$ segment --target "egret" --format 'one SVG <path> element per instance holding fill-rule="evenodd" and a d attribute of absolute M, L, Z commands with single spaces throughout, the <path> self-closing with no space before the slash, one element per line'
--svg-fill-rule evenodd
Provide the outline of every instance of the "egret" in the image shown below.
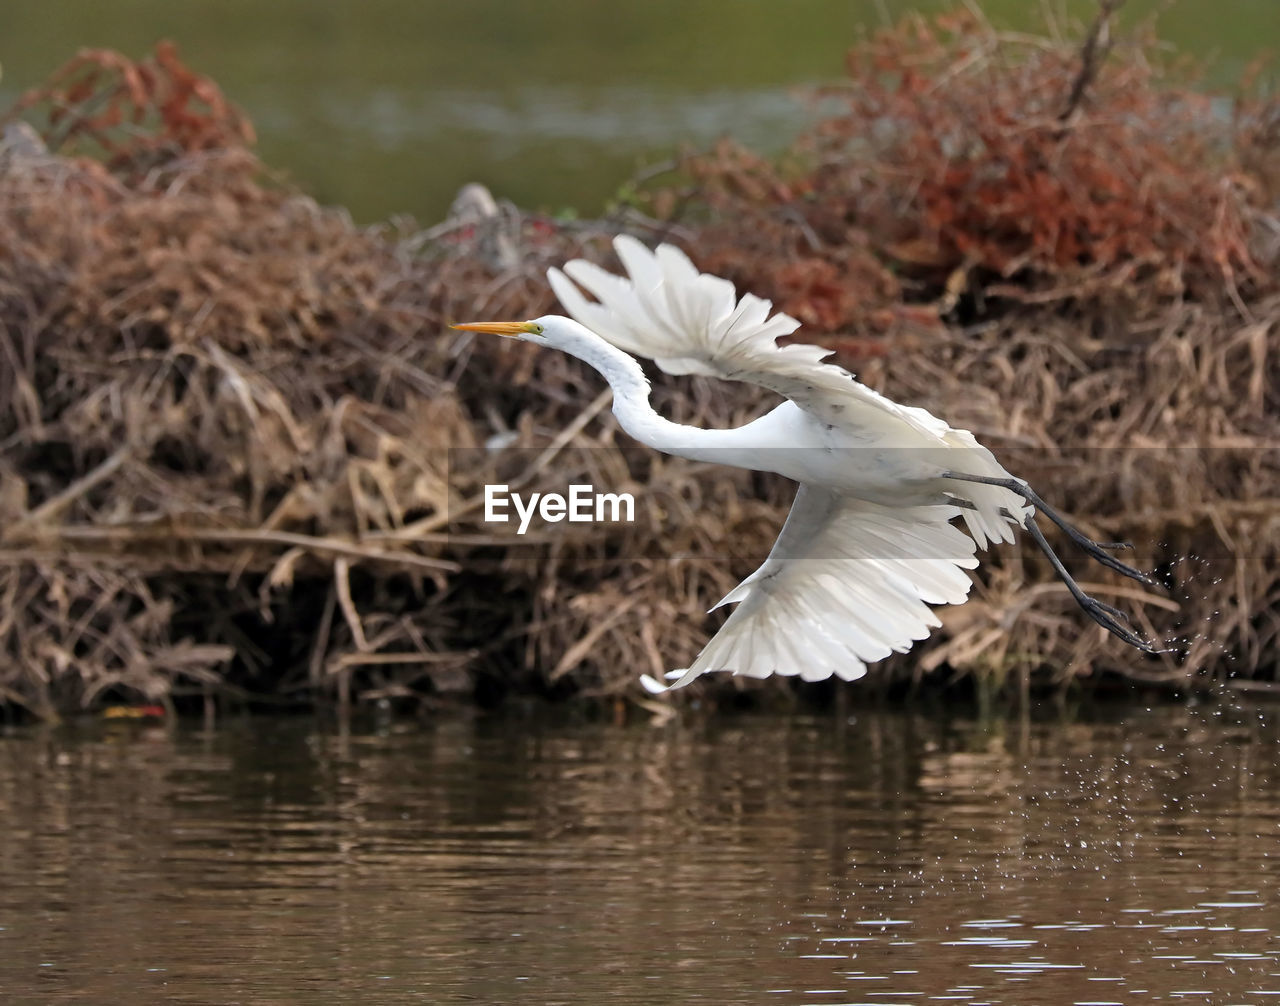
<path fill-rule="evenodd" d="M 783 475 L 800 485 L 781 533 L 764 563 L 716 605 L 738 605 L 689 667 L 668 673 L 667 687 L 645 674 L 641 682 L 652 692 L 682 687 L 706 672 L 723 671 L 759 678 L 779 673 L 815 682 L 832 676 L 851 681 L 865 675 L 868 664 L 907 650 L 941 624 L 930 605 L 964 603 L 978 547 L 1013 541 L 1015 527 L 1031 535 L 1084 613 L 1123 641 L 1149 654 L 1158 650 L 1129 626 L 1126 614 L 1086 593 L 1072 578 L 1039 529 L 1034 516 L 1040 512 L 1097 561 L 1147 586 L 1156 581 L 1110 554 L 1125 543 L 1097 543 L 1074 528 L 966 430 L 953 428 L 922 408 L 902 406 L 859 382 L 845 369 L 823 361 L 831 352 L 815 345 L 776 342 L 799 328 L 799 322 L 750 292 L 739 298 L 731 281 L 699 272 L 682 251 L 666 243 L 653 250 L 625 234 L 613 243 L 627 278 L 580 259 L 548 271 L 549 282 L 569 316 L 549 315 L 530 320 L 457 324 L 453 328 L 504 336 L 559 350 L 591 365 L 613 388 L 613 412 L 624 431 L 646 445 L 672 455 Z M 757 385 L 786 399 L 766 414 L 736 429 L 703 429 L 669 422 L 650 406 L 650 383 L 635 357 L 648 358 L 669 375 L 702 375 Z"/>

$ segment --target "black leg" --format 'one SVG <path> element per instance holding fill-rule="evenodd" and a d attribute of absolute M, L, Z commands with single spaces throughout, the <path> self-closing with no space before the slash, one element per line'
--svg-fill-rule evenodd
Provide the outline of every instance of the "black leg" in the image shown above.
<path fill-rule="evenodd" d="M 1147 653 L 1155 654 L 1162 651 L 1121 622 L 1128 622 L 1127 616 L 1119 610 L 1092 597 L 1083 591 L 1070 575 L 1045 538 L 1032 517 L 1028 517 L 1024 526 L 1037 545 L 1046 556 L 1078 604 L 1094 621 L 1125 642 Z"/>
<path fill-rule="evenodd" d="M 1108 550 L 1131 548 L 1131 543 L 1099 543 L 1089 538 L 1073 527 L 1055 510 L 1048 505 L 1029 485 L 1019 479 L 972 475 L 948 471 L 941 477 L 1005 488 L 1019 495 L 1066 533 L 1072 541 L 1103 565 L 1148 586 L 1159 587 L 1158 582 L 1151 576 L 1114 558 Z"/>

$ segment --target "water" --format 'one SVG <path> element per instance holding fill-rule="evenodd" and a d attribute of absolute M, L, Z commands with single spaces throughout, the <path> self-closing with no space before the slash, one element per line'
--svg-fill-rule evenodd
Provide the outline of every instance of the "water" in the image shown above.
<path fill-rule="evenodd" d="M 641 165 L 662 161 L 683 144 L 702 148 L 725 133 L 765 151 L 779 151 L 813 116 L 800 95 L 813 85 L 842 77 L 844 52 L 864 33 L 912 10 L 930 13 L 954 6 L 949 0 L 807 0 L 802 4 L 748 0 L 694 3 L 675 0 L 469 0 L 462 2 L 283 0 L 265 4 L 241 0 L 123 0 L 64 0 L 58 3 L 0 4 L 0 107 L 41 81 L 81 46 L 110 46 L 140 59 L 162 38 L 174 39 L 191 66 L 213 77 L 258 126 L 261 154 L 322 201 L 347 206 L 361 222 L 409 212 L 426 222 L 438 221 L 461 185 L 477 180 L 524 206 L 595 213 Z M 1231 89 L 1245 66 L 1280 37 L 1280 5 L 1273 0 L 1184 0 L 1128 0 L 1119 23 L 1132 24 L 1161 10 L 1161 35 L 1183 51 L 1213 61 L 1207 78 L 1214 87 Z M 1083 22 L 1097 10 L 1096 0 L 984 0 L 982 6 L 996 26 L 1043 30 L 1042 9 Z"/>
<path fill-rule="evenodd" d="M 1280 897 L 1274 884 L 1280 847 L 1280 709 L 1158 709 L 1095 722 L 950 723 L 900 712 L 861 713 L 851 719 L 781 715 L 651 727 L 551 722 L 535 716 L 441 722 L 342 736 L 305 721 L 252 720 L 206 732 L 148 727 L 10 731 L 0 739 L 0 979 L 6 1001 L 681 1003 L 1262 1003 L 1280 1000 Z"/>

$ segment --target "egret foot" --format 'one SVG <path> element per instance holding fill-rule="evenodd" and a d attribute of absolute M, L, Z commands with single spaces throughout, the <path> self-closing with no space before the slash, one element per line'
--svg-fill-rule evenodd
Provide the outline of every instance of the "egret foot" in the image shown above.
<path fill-rule="evenodd" d="M 1154 654 L 1162 651 L 1121 622 L 1128 623 L 1129 619 L 1125 613 L 1089 595 L 1076 583 L 1052 549 L 1032 517 L 1028 517 L 1024 526 L 1037 545 L 1049 560 L 1077 603 L 1091 619 L 1125 642 L 1144 652 Z"/>

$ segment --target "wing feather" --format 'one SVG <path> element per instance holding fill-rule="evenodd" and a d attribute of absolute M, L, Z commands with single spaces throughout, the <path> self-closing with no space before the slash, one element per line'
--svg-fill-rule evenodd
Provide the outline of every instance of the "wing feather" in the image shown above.
<path fill-rule="evenodd" d="M 907 429 L 937 439 L 950 428 L 923 409 L 901 406 L 859 383 L 843 368 L 823 362 L 831 351 L 810 344 L 777 345 L 777 339 L 795 332 L 801 323 L 785 313 L 770 314 L 771 302 L 748 293 L 739 298 L 731 281 L 700 272 L 680 249 L 665 244 L 652 251 L 634 237 L 619 235 L 613 245 L 628 275 L 623 278 L 581 258 L 566 263 L 563 270 L 548 270 L 549 281 L 568 314 L 624 352 L 654 360 L 661 369 L 671 374 L 697 374 L 757 384 L 787 398 L 825 421 L 845 419 L 844 408 L 853 401 L 905 424 Z"/>
<path fill-rule="evenodd" d="M 928 605 L 964 603 L 972 583 L 965 571 L 977 565 L 975 541 L 948 521 L 962 513 L 958 508 L 934 506 L 894 509 L 859 500 L 827 488 L 802 484 L 782 532 L 765 563 L 722 601 L 739 605 L 687 670 L 673 672 L 671 688 L 681 687 L 707 671 L 724 671 L 760 678 L 775 674 L 817 681 L 833 675 L 851 681 L 865 674 L 867 664 L 908 649 L 942 623 Z M 645 680 L 650 691 L 663 688 L 650 677 Z"/>

